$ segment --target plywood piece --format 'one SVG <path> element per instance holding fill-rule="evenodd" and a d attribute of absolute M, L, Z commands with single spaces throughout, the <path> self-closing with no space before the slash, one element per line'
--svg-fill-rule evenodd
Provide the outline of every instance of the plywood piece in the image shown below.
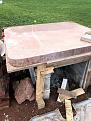
<path fill-rule="evenodd" d="M 71 102 L 70 100 L 65 100 L 65 104 L 66 112 L 66 120 L 69 121 L 74 121 L 73 118 L 73 113 L 72 109 Z"/>
<path fill-rule="evenodd" d="M 57 101 L 61 102 L 65 100 L 66 99 L 70 99 L 76 97 L 85 93 L 83 89 L 82 88 L 76 89 L 74 90 L 69 92 L 70 91 L 65 91 L 65 89 L 63 94 L 59 94 L 58 99 Z M 71 92 L 71 94 L 69 93 Z M 66 94 L 66 92 L 67 92 L 67 93 Z M 59 101 L 59 99 L 60 99 L 60 100 Z"/>
<path fill-rule="evenodd" d="M 81 36 L 86 32 L 91 30 L 90 28 L 83 26 L 73 22 L 62 22 L 58 23 L 54 23 L 37 25 L 31 25 L 14 27 L 10 27 L 6 29 L 5 30 L 5 37 L 4 39 L 6 47 L 6 56 L 7 54 L 9 64 L 10 64 L 15 67 L 22 67 L 32 65 L 37 65 L 40 63 L 42 64 L 51 61 L 56 61 L 57 59 L 61 59 L 72 56 L 86 53 L 91 52 L 91 43 L 80 41 Z"/>

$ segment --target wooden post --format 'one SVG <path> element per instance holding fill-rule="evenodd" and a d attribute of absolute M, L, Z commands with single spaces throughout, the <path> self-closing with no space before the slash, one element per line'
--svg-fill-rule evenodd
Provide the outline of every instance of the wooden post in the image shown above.
<path fill-rule="evenodd" d="M 45 103 L 43 99 L 44 83 L 44 75 L 46 74 L 43 73 L 42 75 L 41 72 L 44 72 L 45 72 L 46 66 L 45 64 L 41 64 L 43 65 L 38 65 L 37 68 L 37 74 L 36 87 L 36 100 L 38 105 L 38 109 L 44 108 L 45 107 Z"/>
<path fill-rule="evenodd" d="M 36 100 L 38 105 L 38 109 L 44 108 L 45 106 L 44 99 L 43 101 L 44 91 L 44 83 L 45 75 L 55 72 L 53 71 L 54 67 L 46 67 L 46 64 L 40 64 L 42 65 L 38 65 L 37 68 L 37 74 L 36 87 Z"/>

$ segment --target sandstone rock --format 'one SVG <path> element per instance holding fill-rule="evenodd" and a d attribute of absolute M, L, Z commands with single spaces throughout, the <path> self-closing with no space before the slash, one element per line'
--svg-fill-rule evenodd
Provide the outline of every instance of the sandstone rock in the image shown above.
<path fill-rule="evenodd" d="M 33 99 L 34 101 L 34 89 L 31 83 L 31 79 L 30 78 L 26 78 L 23 80 L 21 80 L 15 91 L 15 97 L 18 103 L 20 104 L 26 100 L 32 101 Z"/>

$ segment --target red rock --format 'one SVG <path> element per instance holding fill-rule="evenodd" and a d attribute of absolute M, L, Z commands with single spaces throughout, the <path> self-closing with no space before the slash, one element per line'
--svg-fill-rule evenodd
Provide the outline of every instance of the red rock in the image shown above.
<path fill-rule="evenodd" d="M 15 92 L 15 97 L 18 103 L 20 104 L 26 100 L 32 101 L 33 99 L 34 101 L 34 89 L 31 83 L 31 79 L 29 78 L 25 78 L 25 79 L 20 81 L 20 83 L 16 89 Z"/>

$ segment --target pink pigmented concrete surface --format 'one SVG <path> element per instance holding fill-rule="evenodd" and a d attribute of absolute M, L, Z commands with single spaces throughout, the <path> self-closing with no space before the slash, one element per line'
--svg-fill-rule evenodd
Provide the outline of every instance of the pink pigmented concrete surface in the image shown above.
<path fill-rule="evenodd" d="M 9 62 L 12 66 L 19 67 L 26 66 L 41 63 L 46 63 L 49 61 L 53 61 L 61 58 L 68 57 L 75 55 L 83 54 L 84 53 L 91 52 L 91 43 L 85 42 L 80 40 L 81 36 L 86 32 L 91 30 L 90 28 L 83 26 L 73 22 L 62 22 L 60 23 L 53 23 L 45 24 L 31 25 L 12 27 L 8 27 L 10 28 L 5 29 L 5 39 L 4 37 L 6 48 L 6 53 L 8 60 L 8 64 Z"/>

